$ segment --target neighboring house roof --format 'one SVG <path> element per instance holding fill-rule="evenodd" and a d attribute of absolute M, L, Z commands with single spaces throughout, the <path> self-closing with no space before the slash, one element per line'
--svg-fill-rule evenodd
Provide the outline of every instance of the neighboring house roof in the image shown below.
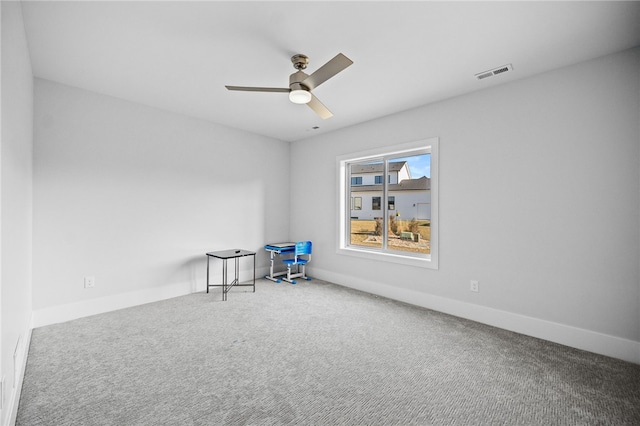
<path fill-rule="evenodd" d="M 397 184 L 388 184 L 388 191 L 418 190 L 430 190 L 430 179 L 424 176 L 417 179 L 406 179 Z M 381 191 L 383 185 L 379 184 L 374 185 L 351 185 L 351 192 Z"/>
<path fill-rule="evenodd" d="M 366 165 L 359 164 L 355 164 L 351 166 L 351 174 L 371 173 L 375 172 L 384 173 L 384 167 L 383 163 L 377 163 L 375 164 L 364 164 Z M 400 161 L 396 162 L 389 162 L 389 172 L 396 172 L 402 169 L 402 168 L 406 163 L 406 161 Z"/>

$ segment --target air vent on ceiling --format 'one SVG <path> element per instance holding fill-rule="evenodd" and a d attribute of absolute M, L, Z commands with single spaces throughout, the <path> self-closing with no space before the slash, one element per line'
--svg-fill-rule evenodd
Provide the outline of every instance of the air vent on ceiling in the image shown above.
<path fill-rule="evenodd" d="M 474 75 L 479 80 L 480 80 L 500 74 L 504 73 L 505 72 L 513 70 L 512 64 L 508 64 L 503 66 L 490 70 L 480 73 Z"/>

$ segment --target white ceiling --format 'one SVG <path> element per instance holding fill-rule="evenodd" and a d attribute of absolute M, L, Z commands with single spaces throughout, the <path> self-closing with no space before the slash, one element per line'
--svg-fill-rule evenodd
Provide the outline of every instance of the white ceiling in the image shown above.
<path fill-rule="evenodd" d="M 640 45 L 640 2 L 331 2 L 324 1 L 272 2 L 220 2 L 216 1 L 182 2 L 129 1 L 125 2 L 91 2 L 23 1 L 23 12 L 34 76 L 288 141 L 295 141 L 386 115 Z M 315 94 L 335 115 L 324 121 L 306 106 L 289 103 L 286 93 L 229 92 L 224 85 L 288 87 L 288 75 L 295 71 L 289 57 L 300 52 L 310 57 L 309 74 L 341 51 L 355 63 L 314 90 Z M 514 71 L 479 81 L 474 74 L 511 63 Z"/>

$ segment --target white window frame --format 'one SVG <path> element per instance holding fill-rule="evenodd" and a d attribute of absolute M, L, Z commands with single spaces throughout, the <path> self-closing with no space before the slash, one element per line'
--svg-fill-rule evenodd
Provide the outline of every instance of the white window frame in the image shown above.
<path fill-rule="evenodd" d="M 439 139 L 435 137 L 408 143 L 383 147 L 345 155 L 337 156 L 338 207 L 337 220 L 338 224 L 337 249 L 338 254 L 374 260 L 381 260 L 399 264 L 415 266 L 432 269 L 438 269 L 438 229 L 439 225 L 438 214 L 438 163 Z M 350 182 L 347 167 L 349 163 L 371 160 L 378 160 L 392 156 L 430 153 L 431 215 L 431 230 L 430 255 L 384 251 L 380 249 L 350 245 L 349 227 L 351 218 L 350 203 Z"/>

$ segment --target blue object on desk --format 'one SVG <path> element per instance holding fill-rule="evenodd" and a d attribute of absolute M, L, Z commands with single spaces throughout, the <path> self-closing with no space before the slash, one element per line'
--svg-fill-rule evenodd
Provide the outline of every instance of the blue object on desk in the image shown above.
<path fill-rule="evenodd" d="M 286 242 L 282 243 L 278 243 L 268 244 L 264 246 L 266 251 L 270 252 L 270 271 L 269 275 L 266 275 L 265 278 L 273 281 L 278 283 L 282 280 L 277 278 L 287 274 L 287 270 L 279 272 L 274 272 L 274 265 L 276 258 L 283 255 L 294 254 L 295 248 L 296 243 L 292 242 Z"/>
<path fill-rule="evenodd" d="M 283 261 L 287 266 L 287 277 L 282 279 L 296 285 L 296 281 L 292 279 L 300 277 L 306 280 L 312 279 L 306 275 L 305 268 L 307 263 L 311 260 L 312 246 L 312 241 L 302 241 L 296 243 L 294 249 L 294 257 L 290 259 L 283 259 Z M 297 272 L 292 274 L 292 269 L 293 265 L 296 265 Z M 306 255 L 306 258 L 302 257 Z"/>

